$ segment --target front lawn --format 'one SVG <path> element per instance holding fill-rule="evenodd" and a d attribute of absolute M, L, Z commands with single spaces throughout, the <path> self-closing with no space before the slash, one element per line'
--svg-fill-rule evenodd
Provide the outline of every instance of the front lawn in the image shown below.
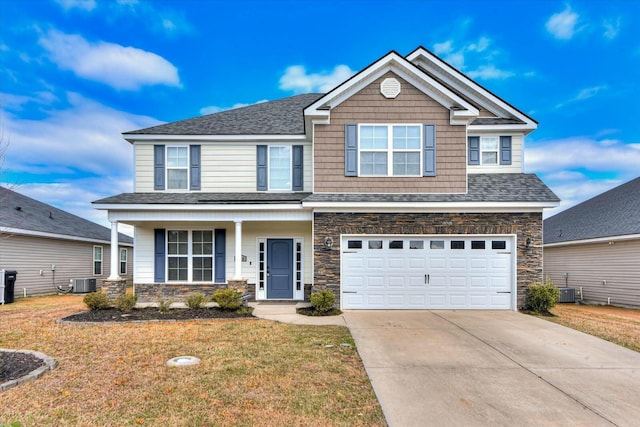
<path fill-rule="evenodd" d="M 551 311 L 556 317 L 540 316 L 544 319 L 590 334 L 626 347 L 640 353 L 640 310 L 615 307 L 610 306 L 564 304 L 558 304 Z"/>
<path fill-rule="evenodd" d="M 0 348 L 38 350 L 56 359 L 59 366 L 36 380 L 8 390 L 0 395 L 0 425 L 51 426 L 191 425 L 196 426 L 231 425 L 261 425 L 266 426 L 385 425 L 385 420 L 348 330 L 344 327 L 324 326 L 297 326 L 262 320 L 246 319 L 128 324 L 56 324 L 55 319 L 83 310 L 82 297 L 70 295 L 19 299 L 13 304 L 0 306 Z M 200 365 L 184 367 L 167 367 L 166 361 L 181 354 L 201 358 Z"/>

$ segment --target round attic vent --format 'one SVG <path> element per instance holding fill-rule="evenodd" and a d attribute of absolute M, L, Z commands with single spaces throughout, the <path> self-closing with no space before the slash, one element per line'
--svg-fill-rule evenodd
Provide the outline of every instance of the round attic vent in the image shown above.
<path fill-rule="evenodd" d="M 399 82 L 394 78 L 387 78 L 382 81 L 380 88 L 381 92 L 386 98 L 391 99 L 397 97 L 401 90 L 401 86 Z"/>

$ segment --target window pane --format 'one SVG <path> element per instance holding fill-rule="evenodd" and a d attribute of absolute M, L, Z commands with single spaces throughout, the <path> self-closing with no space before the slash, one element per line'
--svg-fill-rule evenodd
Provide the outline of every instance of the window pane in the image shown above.
<path fill-rule="evenodd" d="M 348 248 L 351 249 L 362 249 L 362 241 L 360 240 L 349 240 L 348 243 Z"/>
<path fill-rule="evenodd" d="M 102 259 L 102 247 L 94 247 L 94 260 L 98 260 L 101 261 Z"/>
<path fill-rule="evenodd" d="M 451 241 L 451 249 L 464 249 L 465 247 L 465 241 L 461 241 L 453 240 L 455 241 Z"/>
<path fill-rule="evenodd" d="M 212 231 L 192 231 L 192 255 L 208 255 L 212 254 Z"/>
<path fill-rule="evenodd" d="M 482 137 L 481 140 L 481 150 L 484 151 L 497 151 L 498 149 L 498 138 L 496 137 Z"/>
<path fill-rule="evenodd" d="M 290 147 L 270 147 L 269 166 L 269 188 L 279 190 L 287 190 L 291 189 L 291 152 Z"/>
<path fill-rule="evenodd" d="M 393 176 L 404 175 L 420 175 L 420 153 L 393 153 Z"/>
<path fill-rule="evenodd" d="M 492 241 L 492 249 L 495 250 L 502 250 L 506 249 L 506 241 Z"/>
<path fill-rule="evenodd" d="M 167 169 L 167 185 L 168 189 L 187 189 L 187 183 L 188 173 L 187 169 Z"/>
<path fill-rule="evenodd" d="M 188 152 L 187 147 L 167 147 L 167 166 L 171 168 L 174 167 L 179 167 L 188 168 Z"/>
<path fill-rule="evenodd" d="M 168 231 L 168 253 L 171 255 L 175 254 L 180 255 L 187 255 L 187 247 L 188 231 Z"/>
<path fill-rule="evenodd" d="M 387 153 L 382 153 L 362 152 L 360 158 L 360 171 L 361 175 L 387 175 Z"/>
<path fill-rule="evenodd" d="M 482 164 L 497 164 L 497 152 L 483 152 L 482 155 Z"/>
<path fill-rule="evenodd" d="M 402 249 L 403 247 L 403 241 L 401 240 L 393 240 L 389 242 L 389 249 Z"/>
<path fill-rule="evenodd" d="M 127 253 L 126 249 L 121 249 L 120 254 L 120 260 L 122 261 L 126 261 L 127 257 Z"/>
<path fill-rule="evenodd" d="M 387 126 L 361 126 L 360 131 L 360 149 L 387 149 L 388 135 L 387 137 L 388 131 Z"/>
<path fill-rule="evenodd" d="M 444 249 L 444 241 L 442 240 L 434 240 L 430 241 L 430 249 Z"/>
<path fill-rule="evenodd" d="M 423 249 L 424 247 L 424 241 L 420 240 L 411 240 L 410 243 L 410 249 Z"/>
<path fill-rule="evenodd" d="M 393 126 L 393 149 L 414 149 L 418 150 L 421 148 L 420 135 L 420 126 Z"/>
<path fill-rule="evenodd" d="M 471 244 L 471 249 L 485 249 L 485 241 L 472 241 Z"/>
<path fill-rule="evenodd" d="M 382 240 L 370 240 L 368 243 L 368 248 L 371 249 L 382 249 L 383 245 L 382 244 Z"/>

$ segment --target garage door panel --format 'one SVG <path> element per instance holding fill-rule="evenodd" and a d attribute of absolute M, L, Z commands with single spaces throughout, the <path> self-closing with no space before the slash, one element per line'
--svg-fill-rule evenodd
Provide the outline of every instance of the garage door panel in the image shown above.
<path fill-rule="evenodd" d="M 367 276 L 367 286 L 373 288 L 384 288 L 385 284 L 385 277 L 381 276 Z"/>
<path fill-rule="evenodd" d="M 452 257 L 450 258 L 449 259 L 449 266 L 448 264 L 449 269 L 454 270 L 466 270 L 467 268 L 467 260 L 466 258 L 456 257 Z"/>
<path fill-rule="evenodd" d="M 402 288 L 405 286 L 405 282 L 406 280 L 404 276 L 388 276 L 388 287 L 391 288 Z"/>
<path fill-rule="evenodd" d="M 366 258 L 366 267 L 369 269 L 373 269 L 384 270 L 386 266 L 385 263 L 385 258 L 381 257 L 370 257 Z"/>
<path fill-rule="evenodd" d="M 387 264 L 387 268 L 391 270 L 404 270 L 406 267 L 407 259 L 401 256 L 394 255 L 394 256 L 388 258 Z"/>

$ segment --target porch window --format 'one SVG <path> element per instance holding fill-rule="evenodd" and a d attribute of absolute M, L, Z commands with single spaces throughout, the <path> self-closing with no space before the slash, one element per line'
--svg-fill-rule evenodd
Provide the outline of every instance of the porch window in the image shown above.
<path fill-rule="evenodd" d="M 189 162 L 188 159 L 188 147 L 167 147 L 167 189 L 180 189 L 184 190 L 188 189 Z"/>
<path fill-rule="evenodd" d="M 192 243 L 193 265 L 193 281 L 213 281 L 213 235 L 212 231 L 193 231 Z"/>
<path fill-rule="evenodd" d="M 359 168 L 360 176 L 421 176 L 422 130 L 422 125 L 360 125 L 359 134 L 359 155 L 360 163 Z"/>
<path fill-rule="evenodd" d="M 212 282 L 214 275 L 213 260 L 214 262 L 214 255 L 213 230 L 169 230 L 167 233 L 167 263 L 168 281 L 201 282 Z"/>
<path fill-rule="evenodd" d="M 188 231 L 168 231 L 167 241 L 168 267 L 168 281 L 188 281 Z"/>

